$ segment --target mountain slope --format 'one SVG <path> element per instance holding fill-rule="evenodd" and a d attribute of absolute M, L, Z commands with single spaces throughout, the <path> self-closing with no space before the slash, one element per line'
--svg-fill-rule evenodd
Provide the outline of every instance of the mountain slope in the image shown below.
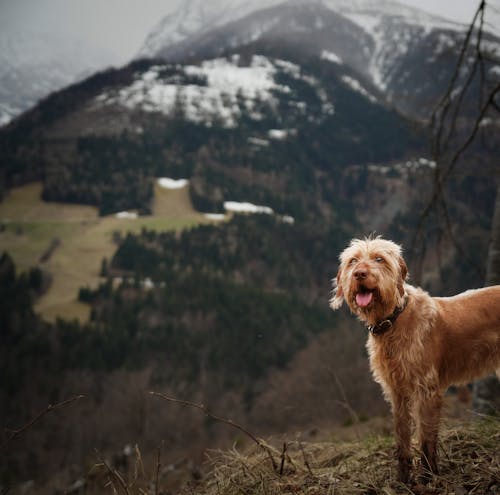
<path fill-rule="evenodd" d="M 35 178 L 43 178 L 45 199 L 80 202 L 99 205 L 102 213 L 133 208 L 149 212 L 153 178 L 167 176 L 191 178 L 191 194 L 196 206 L 203 211 L 220 211 L 225 200 L 249 201 L 270 206 L 280 213 L 304 218 L 321 211 L 330 216 L 332 207 L 327 205 L 329 182 L 337 171 L 350 164 L 386 161 L 415 156 L 423 143 L 408 122 L 384 106 L 376 89 L 365 82 L 352 70 L 329 60 L 311 59 L 306 53 L 279 40 L 274 42 L 258 42 L 218 58 L 181 64 L 150 61 L 138 62 L 120 70 L 107 71 L 52 96 L 0 133 L 0 157 L 5 186 Z M 322 175 L 330 179 L 317 182 Z M 312 193 L 304 196 L 304 187 Z M 39 151 L 36 160 L 31 155 Z"/>
<path fill-rule="evenodd" d="M 288 43 L 295 43 L 312 56 L 320 57 L 327 50 L 337 55 L 337 59 L 356 71 L 373 84 L 401 111 L 418 119 L 427 118 L 430 110 L 444 90 L 451 74 L 467 27 L 391 1 L 377 2 L 362 0 L 355 2 L 332 0 L 321 2 L 303 0 L 299 1 L 255 3 L 242 9 L 241 2 L 218 3 L 208 13 L 195 3 L 162 21 L 151 33 L 140 52 L 140 56 L 153 56 L 171 60 L 179 60 L 187 56 L 215 56 L 225 50 L 260 40 L 286 39 Z M 485 32 L 482 47 L 488 61 L 484 69 L 492 80 L 500 66 L 500 40 L 491 34 Z"/>
<path fill-rule="evenodd" d="M 13 118 L 34 105 L 39 100 L 54 91 L 64 87 L 101 67 L 105 66 L 109 58 L 105 50 L 95 48 L 90 43 L 64 35 L 30 29 L 15 29 L 4 20 L 0 20 L 0 126 L 5 125 Z"/>
<path fill-rule="evenodd" d="M 352 18 L 354 22 L 358 23 L 365 29 L 373 29 L 384 17 L 399 17 L 403 22 L 417 25 L 436 26 L 443 26 L 459 28 L 455 23 L 449 22 L 400 3 L 386 0 L 377 2 L 370 0 L 359 0 L 352 2 L 341 0 L 328 0 L 323 2 L 316 0 L 262 0 L 250 3 L 240 0 L 220 0 L 211 2 L 209 7 L 200 0 L 190 0 L 176 11 L 162 19 L 149 35 L 138 53 L 138 57 L 162 56 L 173 45 L 207 33 L 215 29 L 242 19 L 261 10 L 276 11 L 294 8 L 317 8 L 324 7 L 339 14 Z"/>
<path fill-rule="evenodd" d="M 189 197 L 198 211 L 227 213 L 223 224 L 202 226 L 181 232 L 162 232 L 158 224 L 124 235 L 108 231 L 116 245 L 115 255 L 100 266 L 106 277 L 98 288 L 81 287 L 79 299 L 92 307 L 88 324 L 58 320 L 51 326 L 34 317 L 30 302 L 44 279 L 39 271 L 20 275 L 6 255 L 0 272 L 4 292 L 0 360 L 5 371 L 0 394 L 5 425 L 25 424 L 43 408 L 76 392 L 89 396 L 86 405 L 63 423 L 58 415 L 23 442 L 14 442 L 0 480 L 45 480 L 55 464 L 75 476 L 78 471 L 68 466 L 88 465 L 89 454 L 96 448 L 105 455 L 122 452 L 125 443 L 139 443 L 152 453 L 162 438 L 170 448 L 161 455 L 164 467 L 226 439 L 199 414 L 182 414 L 148 402 L 143 391 L 152 389 L 202 402 L 252 427 L 258 435 L 280 428 L 296 429 L 322 420 L 339 422 L 346 418 L 345 402 L 362 415 L 384 410 L 380 393 L 370 379 L 362 342 L 366 334 L 351 318 L 342 326 L 342 315 L 332 313 L 327 305 L 338 256 L 350 238 L 376 231 L 406 245 L 410 268 L 414 234 L 419 216 L 431 192 L 435 163 L 428 158 L 422 129 L 385 104 L 385 93 L 348 63 L 349 44 L 358 38 L 362 64 L 364 33 L 354 23 L 318 5 L 293 5 L 274 18 L 269 10 L 251 15 L 256 24 L 277 19 L 266 35 L 206 56 L 198 55 L 174 62 L 159 59 L 137 61 L 121 69 L 105 71 L 51 95 L 0 131 L 1 194 L 11 194 L 11 186 L 37 179 L 43 182 L 42 198 L 98 205 L 101 216 L 116 212 L 150 214 L 154 181 L 166 177 L 189 180 Z M 480 266 L 486 253 L 495 187 L 490 178 L 463 175 L 452 177 L 446 189 L 451 224 L 464 250 Z M 480 284 L 483 280 L 434 223 L 426 233 L 425 287 L 443 295 Z M 0 241 L 7 232 L 24 239 L 23 230 L 0 225 Z M 463 157 L 476 166 L 475 156 Z"/>

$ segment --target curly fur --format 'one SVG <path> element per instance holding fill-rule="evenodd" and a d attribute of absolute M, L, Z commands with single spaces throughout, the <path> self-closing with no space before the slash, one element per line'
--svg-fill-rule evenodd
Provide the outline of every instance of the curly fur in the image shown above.
<path fill-rule="evenodd" d="M 344 301 L 358 318 L 369 326 L 386 318 L 406 301 L 406 306 L 388 331 L 380 335 L 369 335 L 367 345 L 373 378 L 382 386 L 384 395 L 392 407 L 397 445 L 399 479 L 405 483 L 409 480 L 411 461 L 411 437 L 414 422 L 418 430 L 422 463 L 427 472 L 437 472 L 437 438 L 444 393 L 451 384 L 466 383 L 496 370 L 500 378 L 500 286 L 471 290 L 453 297 L 432 297 L 421 289 L 407 284 L 408 271 L 399 245 L 379 237 L 361 240 L 355 238 L 340 256 L 340 264 L 330 305 L 337 310 Z M 370 295 L 364 300 L 357 299 L 359 292 Z"/>

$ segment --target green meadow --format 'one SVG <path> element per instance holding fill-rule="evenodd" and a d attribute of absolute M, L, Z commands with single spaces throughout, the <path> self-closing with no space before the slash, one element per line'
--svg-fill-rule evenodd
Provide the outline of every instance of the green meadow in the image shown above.
<path fill-rule="evenodd" d="M 42 183 L 32 183 L 11 190 L 0 206 L 0 250 L 8 252 L 15 262 L 17 269 L 21 272 L 37 265 L 51 277 L 51 284 L 45 294 L 36 301 L 35 309 L 46 320 L 53 321 L 58 317 L 87 321 L 91 307 L 78 301 L 78 289 L 84 286 L 96 287 L 99 283 L 102 258 L 111 259 L 116 249 L 113 239 L 117 232 L 124 236 L 127 232 L 138 232 L 144 228 L 157 231 L 178 230 L 209 222 L 203 215 L 195 211 L 190 201 L 188 187 L 172 190 L 162 188 L 156 184 L 152 215 L 135 218 L 118 218 L 114 215 L 99 217 L 97 208 L 90 206 L 41 201 Z"/>

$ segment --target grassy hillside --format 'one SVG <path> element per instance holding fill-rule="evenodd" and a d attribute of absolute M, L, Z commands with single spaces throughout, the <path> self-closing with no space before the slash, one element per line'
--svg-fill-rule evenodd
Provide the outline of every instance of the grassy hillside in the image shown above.
<path fill-rule="evenodd" d="M 111 259 L 116 249 L 113 237 L 117 231 L 122 235 L 128 232 L 139 233 L 143 228 L 160 231 L 175 230 L 206 222 L 205 217 L 193 209 L 187 189 L 168 190 L 155 185 L 153 208 L 153 214 L 135 219 L 121 219 L 113 215 L 99 217 L 97 207 L 41 201 L 42 183 L 33 183 L 12 189 L 0 206 L 0 250 L 9 252 L 21 272 L 38 265 L 51 277 L 50 289 L 37 301 L 36 310 L 46 319 L 54 321 L 56 317 L 77 318 L 81 321 L 88 320 L 89 306 L 77 301 L 79 287 L 83 286 L 96 287 L 100 280 L 100 271 L 103 258 Z"/>
<path fill-rule="evenodd" d="M 421 468 L 415 461 L 412 480 L 407 486 L 398 482 L 390 418 L 379 418 L 348 428 L 337 427 L 314 432 L 315 437 L 308 433 L 301 433 L 261 440 L 260 446 L 241 433 L 231 450 L 217 450 L 208 453 L 204 466 L 195 466 L 183 460 L 168 465 L 162 462 L 165 446 L 154 453 L 141 452 L 138 447 L 128 455 L 127 467 L 114 468 L 97 461 L 91 471 L 92 475 L 81 481 L 88 495 L 103 494 L 104 483 L 114 492 L 132 495 L 148 493 L 175 493 L 179 495 L 290 495 L 298 494 L 319 495 L 462 495 L 470 494 L 497 495 L 500 491 L 500 453 L 497 448 L 500 436 L 498 419 L 490 418 L 486 419 L 448 420 L 441 431 L 440 474 L 424 485 L 420 478 Z"/>
<path fill-rule="evenodd" d="M 302 441 L 298 438 L 281 444 L 278 448 L 271 447 L 278 469 L 273 469 L 268 454 L 257 446 L 243 453 L 237 450 L 215 453 L 211 459 L 212 470 L 209 476 L 195 488 L 189 487 L 183 493 L 195 493 L 199 495 L 234 495 L 238 494 L 267 495 L 303 494 L 320 495 L 332 494 L 345 495 L 379 495 L 412 494 L 419 495 L 496 494 L 500 493 L 500 453 L 498 449 L 500 434 L 498 420 L 476 420 L 470 422 L 450 423 L 442 429 L 440 472 L 427 486 L 420 483 L 417 475 L 410 486 L 398 484 L 392 434 L 374 430 L 372 424 L 354 441 L 326 441 L 320 442 Z M 416 463 L 415 472 L 420 469 Z"/>

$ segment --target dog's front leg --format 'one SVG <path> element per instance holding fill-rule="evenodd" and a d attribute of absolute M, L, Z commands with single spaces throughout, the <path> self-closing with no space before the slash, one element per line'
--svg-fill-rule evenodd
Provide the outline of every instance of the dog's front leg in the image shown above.
<path fill-rule="evenodd" d="M 394 427 L 396 440 L 398 467 L 398 479 L 405 484 L 409 481 L 411 465 L 411 433 L 412 431 L 410 398 L 393 393 L 391 398 L 394 420 Z"/>
<path fill-rule="evenodd" d="M 424 481 L 429 478 L 430 473 L 438 474 L 437 457 L 437 446 L 439 425 L 443 400 L 442 395 L 437 387 L 429 389 L 428 393 L 418 399 L 417 412 L 418 424 L 421 452 L 421 459 L 424 470 Z"/>

